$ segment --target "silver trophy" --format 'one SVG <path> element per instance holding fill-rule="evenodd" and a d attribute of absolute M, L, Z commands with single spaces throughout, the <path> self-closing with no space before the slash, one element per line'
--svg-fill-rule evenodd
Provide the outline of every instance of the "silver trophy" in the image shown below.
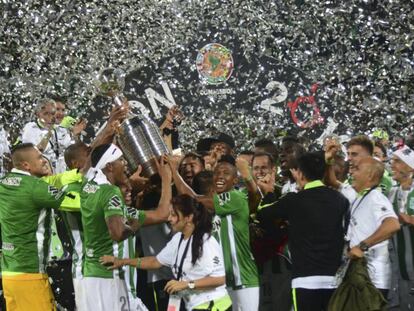
<path fill-rule="evenodd" d="M 121 124 L 120 132 L 117 136 L 117 142 L 123 153 L 132 171 L 135 171 L 141 164 L 144 176 L 149 177 L 157 173 L 157 168 L 156 161 L 161 156 L 170 153 L 164 141 L 156 124 L 148 117 L 140 113 L 127 119 Z M 95 82 L 100 94 L 112 98 L 115 105 L 122 105 L 124 97 L 122 93 L 125 83 L 124 81 L 125 75 L 121 70 L 110 68 L 102 71 L 98 76 Z"/>

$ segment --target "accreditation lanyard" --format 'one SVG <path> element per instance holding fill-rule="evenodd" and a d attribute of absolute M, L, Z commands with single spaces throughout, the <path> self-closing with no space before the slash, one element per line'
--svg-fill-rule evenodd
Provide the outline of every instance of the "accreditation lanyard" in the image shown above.
<path fill-rule="evenodd" d="M 180 261 L 180 265 L 179 265 L 177 274 L 176 279 L 176 280 L 180 280 L 182 273 L 184 261 L 186 257 L 189 247 L 190 243 L 192 239 L 192 235 L 188 240 L 185 247 L 183 254 Z M 174 266 L 175 270 L 177 268 L 178 256 L 180 247 L 182 242 L 184 238 L 184 235 L 182 234 L 178 245 L 177 254 Z"/>
<path fill-rule="evenodd" d="M 378 187 L 376 184 L 375 186 L 374 186 L 367 191 L 359 201 L 356 207 L 354 209 L 353 207 L 355 203 L 358 199 L 355 199 L 352 205 L 351 210 L 351 216 L 350 214 L 351 218 L 352 218 L 352 217 L 355 213 L 355 212 L 361 204 L 366 197 L 367 197 L 370 192 Z"/>

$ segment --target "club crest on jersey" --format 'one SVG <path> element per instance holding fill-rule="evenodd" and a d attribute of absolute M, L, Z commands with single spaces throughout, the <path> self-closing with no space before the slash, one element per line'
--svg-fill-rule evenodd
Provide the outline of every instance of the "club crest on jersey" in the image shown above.
<path fill-rule="evenodd" d="M 99 188 L 99 186 L 98 185 L 88 184 L 90 183 L 86 184 L 84 188 L 83 187 L 83 191 L 89 194 L 91 193 L 95 193 Z"/>
<path fill-rule="evenodd" d="M 1 182 L 2 184 L 10 186 L 20 186 L 21 180 L 23 180 L 19 177 L 5 177 Z"/>
<path fill-rule="evenodd" d="M 115 210 L 121 209 L 122 202 L 120 198 L 116 195 L 112 197 L 109 202 L 109 209 L 117 209 Z"/>

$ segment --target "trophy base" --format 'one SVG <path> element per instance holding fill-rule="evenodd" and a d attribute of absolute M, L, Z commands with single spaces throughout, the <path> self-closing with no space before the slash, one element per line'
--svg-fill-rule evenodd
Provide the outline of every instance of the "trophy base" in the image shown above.
<path fill-rule="evenodd" d="M 146 162 L 142 164 L 141 163 L 142 169 L 142 175 L 145 177 L 149 178 L 154 175 L 158 173 L 157 168 L 157 160 L 154 156 L 154 158 L 152 158 Z"/>

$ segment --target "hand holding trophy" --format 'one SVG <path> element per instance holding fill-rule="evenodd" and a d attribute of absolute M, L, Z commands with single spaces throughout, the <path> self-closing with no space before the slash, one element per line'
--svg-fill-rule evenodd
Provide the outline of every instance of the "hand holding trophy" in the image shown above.
<path fill-rule="evenodd" d="M 157 169 L 156 162 L 159 157 L 169 153 L 169 151 L 162 138 L 159 130 L 156 124 L 148 117 L 141 113 L 137 115 L 127 118 L 121 124 L 119 133 L 117 135 L 117 142 L 123 153 L 130 167 L 131 171 L 136 171 L 141 164 L 144 176 L 149 177 L 157 173 Z M 125 97 L 122 92 L 125 85 L 125 73 L 119 69 L 109 68 L 99 73 L 95 82 L 97 88 L 100 95 L 112 98 L 115 106 L 122 106 L 125 101 Z"/>

